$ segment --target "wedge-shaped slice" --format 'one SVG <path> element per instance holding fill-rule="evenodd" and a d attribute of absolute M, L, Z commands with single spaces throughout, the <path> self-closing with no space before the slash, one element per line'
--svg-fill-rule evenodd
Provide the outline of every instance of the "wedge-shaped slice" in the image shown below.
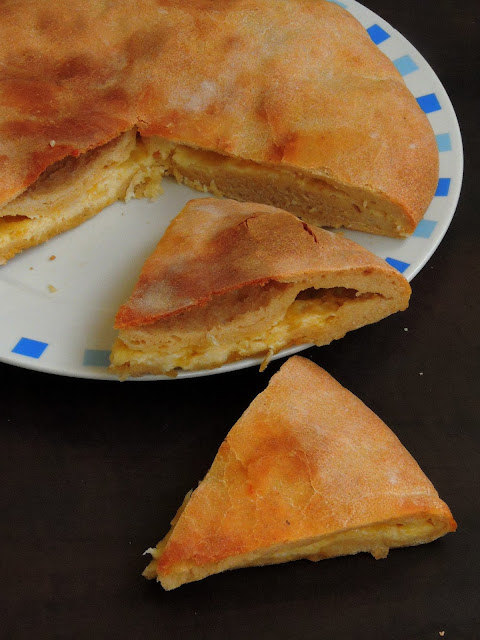
<path fill-rule="evenodd" d="M 267 389 L 256 398 L 228 434 L 205 478 L 193 493 L 188 495 L 173 522 L 171 530 L 155 549 L 148 549 L 154 558 L 144 572 L 146 578 L 156 578 L 168 590 L 228 569 L 278 563 L 303 558 L 314 560 L 369 551 L 375 558 L 385 558 L 390 548 L 427 543 L 457 528 L 448 508 L 417 464 L 388 427 L 357 398 L 316 365 L 304 358 L 293 357 L 273 376 Z"/>
<path fill-rule="evenodd" d="M 170 225 L 151 257 L 147 260 L 131 297 L 119 310 L 115 323 L 119 336 L 112 351 L 112 370 L 122 377 L 150 374 L 172 374 L 176 368 L 190 370 L 216 367 L 228 362 L 252 356 L 264 356 L 266 363 L 271 355 L 291 345 L 314 343 L 322 346 L 344 336 L 346 332 L 379 320 L 407 306 L 411 290 L 405 278 L 383 261 L 358 245 L 336 234 L 310 226 L 289 213 L 266 205 L 214 199 L 191 200 Z"/>

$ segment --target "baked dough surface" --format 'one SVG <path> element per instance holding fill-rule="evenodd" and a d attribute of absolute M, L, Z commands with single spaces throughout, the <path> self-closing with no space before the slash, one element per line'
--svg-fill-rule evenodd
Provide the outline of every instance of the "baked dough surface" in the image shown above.
<path fill-rule="evenodd" d="M 227 569 L 284 562 L 301 558 L 313 560 L 367 551 L 377 558 L 386 557 L 389 548 L 426 543 L 457 528 L 452 515 L 416 462 L 386 425 L 357 398 L 316 365 L 306 359 L 296 356 L 289 359 L 272 378 L 266 390 L 257 396 L 228 434 L 205 478 L 193 493 L 188 494 L 167 535 L 152 552 L 153 559 L 143 575 L 159 580 L 167 590 Z"/>
<path fill-rule="evenodd" d="M 224 2 L 155 0 L 82 1 L 56 0 L 54 8 L 31 0 L 18 0 L 0 7 L 0 137 L 0 208 L 19 196 L 53 165 L 67 157 L 77 158 L 116 139 L 126 131 L 137 131 L 146 144 L 153 138 L 176 146 L 167 169 L 187 184 L 214 191 L 212 168 L 219 191 L 229 197 L 272 204 L 292 211 L 317 224 L 339 225 L 397 236 L 411 233 L 431 201 L 438 175 L 438 153 L 430 123 L 391 62 L 379 51 L 361 25 L 345 9 L 325 0 L 239 0 Z M 110 200 L 100 198 L 95 208 L 87 199 L 84 210 L 102 209 Z M 124 198 L 124 188 L 112 188 L 111 198 Z M 58 229 L 50 229 L 51 235 L 65 228 L 60 215 Z M 3 216 L 24 215 L 21 208 Z M 279 181 L 272 186 L 271 171 Z"/>

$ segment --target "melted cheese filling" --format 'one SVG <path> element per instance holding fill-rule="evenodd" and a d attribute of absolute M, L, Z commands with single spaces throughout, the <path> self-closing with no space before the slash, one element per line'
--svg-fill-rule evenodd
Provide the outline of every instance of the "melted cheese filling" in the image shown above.
<path fill-rule="evenodd" d="M 386 558 L 390 548 L 423 543 L 430 540 L 437 532 L 431 520 L 400 523 L 387 523 L 368 526 L 327 536 L 315 542 L 311 542 L 286 549 L 260 555 L 253 561 L 262 564 L 261 559 L 266 564 L 278 563 L 296 559 L 305 558 L 313 561 L 363 552 L 369 552 L 377 559 Z"/>
<path fill-rule="evenodd" d="M 321 335 L 335 317 L 340 307 L 356 305 L 371 301 L 375 294 L 366 294 L 358 295 L 354 290 L 340 289 L 306 290 L 301 292 L 287 308 L 285 314 L 269 326 L 260 331 L 253 325 L 246 336 L 239 331 L 223 338 L 220 334 L 208 329 L 203 333 L 204 339 L 191 344 L 182 344 L 180 331 L 178 343 L 174 345 L 169 341 L 163 349 L 154 343 L 155 329 L 152 329 L 152 339 L 148 336 L 134 337 L 129 329 L 120 330 L 119 338 L 112 352 L 112 365 L 117 371 L 123 367 L 132 368 L 132 373 L 136 367 L 156 372 L 168 372 L 177 368 L 187 370 L 209 368 L 235 360 L 261 355 L 266 356 L 262 367 L 266 366 L 270 357 L 283 349 L 296 344 L 305 344 L 312 340 L 317 344 L 322 344 Z"/>
<path fill-rule="evenodd" d="M 207 332 L 206 336 L 210 344 L 203 352 L 197 347 L 179 345 L 174 353 L 170 353 L 160 350 L 129 349 L 125 344 L 125 349 L 129 351 L 129 356 L 125 353 L 126 359 L 136 363 L 151 366 L 157 365 L 161 362 L 163 367 L 167 370 L 178 368 L 186 370 L 214 366 L 218 362 L 229 362 L 234 354 L 236 359 L 272 352 L 276 353 L 286 347 L 291 341 L 292 332 L 307 331 L 313 327 L 317 330 L 333 316 L 334 310 L 321 308 L 317 305 L 310 303 L 308 311 L 305 305 L 294 302 L 287 312 L 286 317 L 262 335 L 240 340 L 234 343 L 220 344 L 211 332 Z M 127 332 L 120 331 L 120 338 Z"/>
<path fill-rule="evenodd" d="M 371 553 L 374 558 L 379 559 L 387 557 L 390 548 L 423 544 L 436 539 L 446 532 L 446 524 L 440 520 L 436 522 L 430 518 L 411 519 L 404 521 L 379 523 L 326 535 L 316 540 L 305 540 L 298 543 L 288 543 L 263 550 L 224 559 L 214 565 L 198 566 L 187 560 L 174 567 L 165 575 L 157 575 L 157 561 L 175 530 L 175 524 L 186 506 L 189 496 L 188 496 L 172 524 L 172 528 L 167 535 L 155 548 L 148 549 L 153 559 L 144 572 L 144 576 L 151 579 L 156 577 L 168 591 L 184 583 L 201 579 L 209 575 L 231 569 L 282 563 L 302 559 L 315 561 L 363 552 Z"/>

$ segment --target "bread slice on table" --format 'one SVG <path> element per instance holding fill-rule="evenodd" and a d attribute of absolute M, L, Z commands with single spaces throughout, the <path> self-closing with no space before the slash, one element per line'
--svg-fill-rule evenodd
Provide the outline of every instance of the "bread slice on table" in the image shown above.
<path fill-rule="evenodd" d="M 19 252 L 85 220 L 116 199 L 156 195 L 164 172 L 196 189 L 241 200 L 262 202 L 289 210 L 309 222 L 325 226 L 341 226 L 395 237 L 411 234 L 432 199 L 438 178 L 438 151 L 430 123 L 392 63 L 371 40 L 367 32 L 349 12 L 326 0 L 288 0 L 237 0 L 233 2 L 122 0 L 108 4 L 83 0 L 80 7 L 68 0 L 56 0 L 54 9 L 28 0 L 17 0 L 4 9 L 0 23 L 0 213 L 0 264 Z"/>
<path fill-rule="evenodd" d="M 411 288 L 399 272 L 365 249 L 337 234 L 311 226 L 287 212 L 265 205 L 222 199 L 205 198 L 190 201 L 168 227 L 152 255 L 147 259 L 131 296 L 118 311 L 115 321 L 119 334 L 111 353 L 111 370 L 121 377 L 155 374 L 175 375 L 175 369 L 194 370 L 217 367 L 226 363 L 253 356 L 263 356 L 266 364 L 272 355 L 290 346 L 311 343 L 323 345 L 344 336 L 346 332 L 377 321 L 407 307 Z"/>
<path fill-rule="evenodd" d="M 194 491 L 189 493 L 172 523 L 171 530 L 156 547 L 148 550 L 154 558 L 144 571 L 144 577 L 157 579 L 166 590 L 230 569 L 280 563 L 303 558 L 315 560 L 369 551 L 375 558 L 385 558 L 390 548 L 424 544 L 456 529 L 456 524 L 449 509 L 412 457 L 389 428 L 356 397 L 315 364 L 297 356 L 289 359 L 272 378 L 266 390 L 257 396 L 228 434 L 205 478 Z"/>

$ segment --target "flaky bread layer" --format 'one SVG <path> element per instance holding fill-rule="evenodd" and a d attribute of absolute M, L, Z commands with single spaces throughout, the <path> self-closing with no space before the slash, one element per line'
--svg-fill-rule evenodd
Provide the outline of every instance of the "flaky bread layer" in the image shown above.
<path fill-rule="evenodd" d="M 103 146 L 76 157 L 70 156 L 47 169 L 34 184 L 16 198 L 0 208 L 0 264 L 4 263 L 22 250 L 39 244 L 83 222 L 118 200 L 128 200 L 133 197 L 156 197 L 161 191 L 160 183 L 164 174 L 174 176 L 177 181 L 197 190 L 244 201 L 264 203 L 290 211 L 306 221 L 320 226 L 343 227 L 394 237 L 406 236 L 412 233 L 418 221 L 402 206 L 390 200 L 380 193 L 343 184 L 326 176 L 320 177 L 286 166 L 265 165 L 171 142 L 156 136 L 142 138 L 132 129 Z"/>
<path fill-rule="evenodd" d="M 429 543 L 451 531 L 451 523 L 446 513 L 419 513 L 407 518 L 393 519 L 387 522 L 382 522 L 294 543 L 278 545 L 260 551 L 227 558 L 213 565 L 201 566 L 186 562 L 180 567 L 176 567 L 174 572 L 159 572 L 158 561 L 179 516 L 188 502 L 187 498 L 173 523 L 172 528 L 164 539 L 154 548 L 147 550 L 152 556 L 152 560 L 143 572 L 144 578 L 157 580 L 165 590 L 172 590 L 186 583 L 200 580 L 210 575 L 233 569 L 278 564 L 301 559 L 316 561 L 364 552 L 369 553 L 376 559 L 386 558 L 390 549 Z"/>
<path fill-rule="evenodd" d="M 164 171 L 148 153 L 133 129 L 109 143 L 77 158 L 69 157 L 42 174 L 38 181 L 18 197 L 0 209 L 0 264 L 4 263 L 19 252 L 42 243 L 62 232 L 77 226 L 98 213 L 107 206 L 119 200 L 127 201 L 133 197 L 156 197 L 161 191 L 161 182 Z"/>
<path fill-rule="evenodd" d="M 314 293 L 307 299 L 298 299 L 306 285 L 297 284 L 290 286 L 267 306 L 254 308 L 255 295 L 251 296 L 251 309 L 238 316 L 232 315 L 232 319 L 218 317 L 217 311 L 230 314 L 233 305 L 226 305 L 225 297 L 232 298 L 232 292 L 218 298 L 217 304 L 201 307 L 181 315 L 167 318 L 151 325 L 120 330 L 111 355 L 111 371 L 122 378 L 143 376 L 147 374 L 170 375 L 176 369 L 190 370 L 209 369 L 248 357 L 265 356 L 264 366 L 272 355 L 292 346 L 312 343 L 320 347 L 343 337 L 347 332 L 378 321 L 399 310 L 397 300 L 392 300 L 377 294 L 360 294 L 352 290 L 332 289 Z M 213 317 L 217 324 L 207 323 Z"/>

